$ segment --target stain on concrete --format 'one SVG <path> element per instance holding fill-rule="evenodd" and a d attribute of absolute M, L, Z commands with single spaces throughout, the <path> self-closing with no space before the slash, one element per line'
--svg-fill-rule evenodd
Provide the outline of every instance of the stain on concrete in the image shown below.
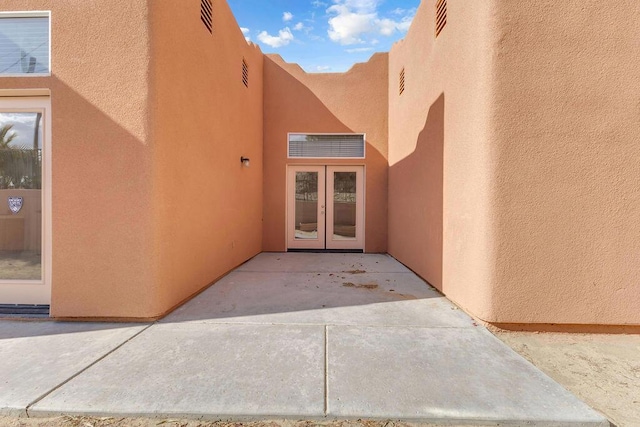
<path fill-rule="evenodd" d="M 356 274 L 363 274 L 367 272 L 364 270 L 356 269 L 354 270 L 342 271 L 343 273 Z"/>
<path fill-rule="evenodd" d="M 343 282 L 343 287 L 349 287 L 359 289 L 367 289 L 371 290 L 376 289 L 380 286 L 374 283 L 356 284 L 355 284 L 351 282 L 345 282 L 344 284 Z"/>

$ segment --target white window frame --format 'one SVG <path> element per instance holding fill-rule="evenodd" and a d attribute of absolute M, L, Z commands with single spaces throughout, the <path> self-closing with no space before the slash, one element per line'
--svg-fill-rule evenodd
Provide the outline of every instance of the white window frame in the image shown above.
<path fill-rule="evenodd" d="M 311 160 L 315 159 L 326 160 L 339 160 L 343 159 L 350 160 L 362 160 L 366 159 L 366 150 L 367 146 L 366 133 L 361 133 L 337 132 L 332 133 L 294 132 L 287 132 L 287 158 L 290 159 Z M 297 135 L 357 135 L 363 137 L 363 157 L 294 157 L 290 156 L 290 136 L 294 134 Z"/>
<path fill-rule="evenodd" d="M 0 112 L 26 112 L 30 113 L 39 112 L 43 113 L 42 182 L 42 207 L 43 211 L 41 227 L 42 233 L 42 275 L 40 280 L 0 280 L 0 287 L 3 287 L 3 298 L 11 299 L 16 302 L 5 302 L 11 304 L 42 304 L 51 305 L 52 273 L 52 174 L 52 125 L 51 96 L 42 95 L 46 90 L 30 90 L 26 89 L 19 92 L 0 90 Z"/>
<path fill-rule="evenodd" d="M 50 77 L 52 74 L 51 66 L 52 48 L 52 37 L 51 11 L 41 10 L 43 11 L 0 11 L 0 19 L 5 18 L 48 18 L 49 23 L 48 30 L 48 73 L 30 73 L 0 74 L 0 78 L 14 78 L 18 77 L 22 78 L 43 77 Z"/>

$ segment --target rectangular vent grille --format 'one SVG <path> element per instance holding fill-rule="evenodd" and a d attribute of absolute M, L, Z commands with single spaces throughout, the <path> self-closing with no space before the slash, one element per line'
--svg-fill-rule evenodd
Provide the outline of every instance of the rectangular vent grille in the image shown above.
<path fill-rule="evenodd" d="M 438 37 L 441 32 L 446 25 L 447 21 L 447 0 L 438 0 L 436 7 L 436 37 Z"/>
<path fill-rule="evenodd" d="M 242 80 L 245 87 L 248 87 L 249 83 L 249 78 L 248 65 L 245 59 L 243 59 L 242 62 Z"/>
<path fill-rule="evenodd" d="M 402 95 L 405 90 L 405 68 L 403 68 L 400 73 L 399 80 L 399 95 Z"/>
<path fill-rule="evenodd" d="M 212 15 L 212 0 L 201 0 L 201 19 L 208 31 L 212 33 L 213 26 Z"/>
<path fill-rule="evenodd" d="M 363 134 L 289 134 L 289 146 L 288 150 L 289 158 L 365 158 L 365 139 Z"/>

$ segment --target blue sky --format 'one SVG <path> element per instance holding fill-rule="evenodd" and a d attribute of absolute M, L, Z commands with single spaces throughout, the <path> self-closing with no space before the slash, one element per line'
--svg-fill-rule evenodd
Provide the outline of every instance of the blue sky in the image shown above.
<path fill-rule="evenodd" d="M 366 62 L 374 52 L 388 52 L 394 42 L 404 37 L 421 0 L 227 0 L 240 26 L 248 39 L 259 45 L 264 53 L 279 53 L 286 61 L 298 63 L 308 72 L 345 72 L 356 62 Z"/>

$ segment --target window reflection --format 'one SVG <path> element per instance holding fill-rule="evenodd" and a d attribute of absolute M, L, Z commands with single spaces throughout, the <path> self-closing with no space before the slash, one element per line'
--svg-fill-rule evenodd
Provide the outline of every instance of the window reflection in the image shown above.
<path fill-rule="evenodd" d="M 302 240 L 318 238 L 318 172 L 296 172 L 295 212 L 295 238 Z"/>
<path fill-rule="evenodd" d="M 334 172 L 334 210 L 333 215 L 334 227 L 334 233 L 333 238 L 337 240 L 350 240 L 356 238 L 356 200 L 357 196 L 356 183 L 356 172 Z"/>
<path fill-rule="evenodd" d="M 42 276 L 41 268 L 42 178 L 42 113 L 0 113 L 0 280 L 40 280 Z"/>

